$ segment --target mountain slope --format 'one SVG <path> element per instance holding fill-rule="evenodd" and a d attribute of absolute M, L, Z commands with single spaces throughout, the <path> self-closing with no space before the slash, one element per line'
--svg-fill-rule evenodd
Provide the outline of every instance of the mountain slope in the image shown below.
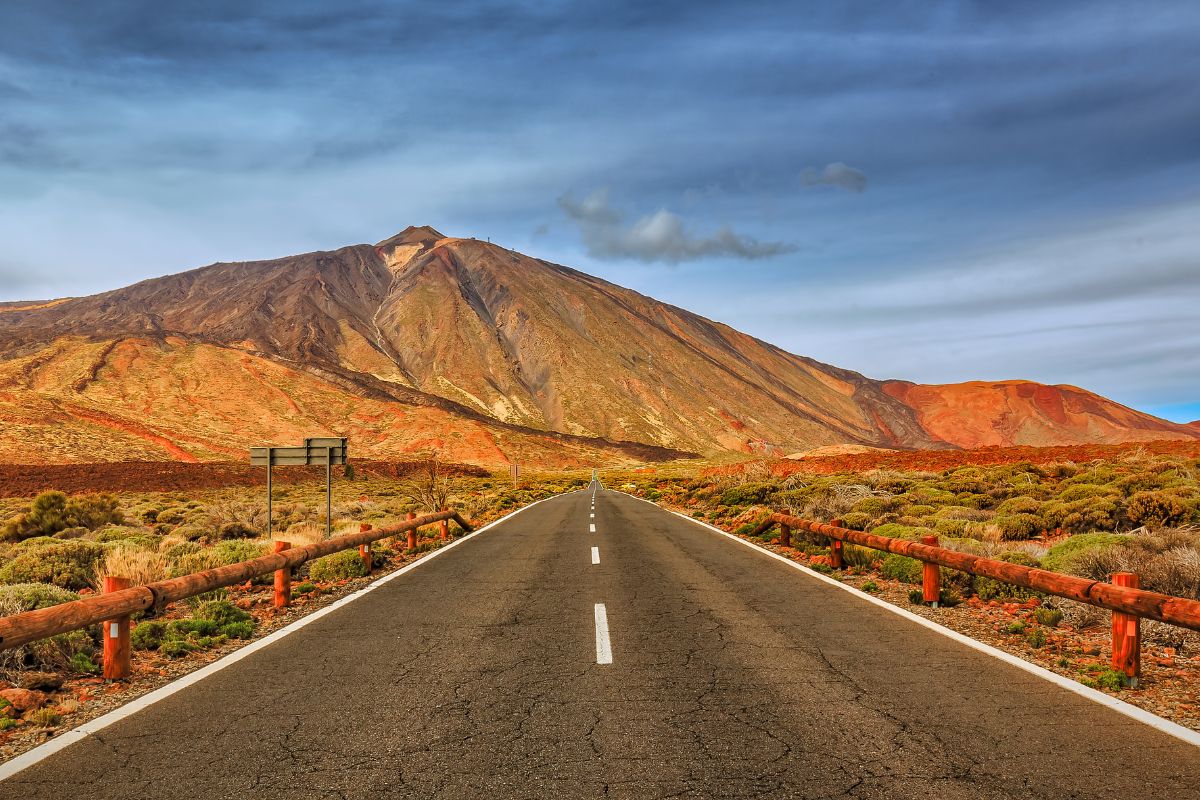
<path fill-rule="evenodd" d="M 160 427 L 150 433 L 200 459 L 257 443 L 295 439 L 304 431 L 353 433 L 367 454 L 384 457 L 460 437 L 455 459 L 504 464 L 506 451 L 478 445 L 479 432 L 537 452 L 546 450 L 532 440 L 571 445 L 581 458 L 647 458 L 673 455 L 612 443 L 625 440 L 698 453 L 792 451 L 847 443 L 886 447 L 934 447 L 1200 437 L 1198 431 L 1141 414 L 1080 390 L 1016 382 L 932 387 L 877 380 L 788 353 L 731 328 L 577 271 L 470 239 L 448 238 L 430 228 L 410 228 L 383 242 L 266 261 L 214 265 L 90 297 L 0 306 L 0 422 L 21 419 L 28 453 L 30 416 L 102 412 Z M 87 450 L 53 438 L 32 448 L 44 459 L 87 460 Z M 360 408 L 403 419 L 403 426 L 363 423 L 355 417 Z M 10 423 L 0 434 L 0 455 L 17 450 Z M 147 385 L 158 387 L 153 402 L 138 393 Z M 158 442 L 159 457 L 180 457 Z M 121 369 L 137 363 L 146 373 Z"/>

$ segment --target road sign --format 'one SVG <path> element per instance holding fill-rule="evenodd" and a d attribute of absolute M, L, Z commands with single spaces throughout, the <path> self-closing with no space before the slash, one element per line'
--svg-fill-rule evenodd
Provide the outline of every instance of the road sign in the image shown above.
<path fill-rule="evenodd" d="M 272 531 L 272 507 L 273 501 L 272 468 L 276 466 L 312 466 L 317 465 L 326 467 L 327 520 L 327 537 L 331 532 L 331 467 L 335 464 L 343 465 L 347 463 L 348 455 L 348 439 L 344 437 L 313 437 L 304 439 L 304 445 L 292 447 L 256 447 L 250 449 L 251 466 L 267 466 L 268 538 Z"/>

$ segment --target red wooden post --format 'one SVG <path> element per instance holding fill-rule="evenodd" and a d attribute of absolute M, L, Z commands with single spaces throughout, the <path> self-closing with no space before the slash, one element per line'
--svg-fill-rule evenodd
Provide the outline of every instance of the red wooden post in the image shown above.
<path fill-rule="evenodd" d="M 937 607 L 940 599 L 940 566 L 930 562 L 923 562 L 923 568 L 922 585 L 924 602 L 930 603 L 933 607 Z M 937 546 L 939 542 L 938 536 L 934 535 L 921 537 L 921 543 L 926 545 Z"/>
<path fill-rule="evenodd" d="M 1122 671 L 1126 676 L 1128 685 L 1132 687 L 1136 686 L 1140 673 L 1140 619 L 1137 615 L 1114 611 L 1112 615 L 1112 667 Z M 1119 572 L 1112 575 L 1113 585 L 1137 589 L 1141 587 L 1138 574 L 1126 572 Z"/>
<path fill-rule="evenodd" d="M 106 680 L 119 680 L 128 678 L 131 673 L 131 646 L 130 615 L 115 618 L 102 622 L 103 648 L 103 675 Z M 129 588 L 131 583 L 128 578 L 112 576 L 104 576 L 102 590 L 106 594 Z"/>
<path fill-rule="evenodd" d="M 288 567 L 274 571 L 274 592 L 273 603 L 275 608 L 283 608 L 290 605 L 291 597 L 291 571 Z M 273 549 L 276 554 L 291 548 L 291 544 L 283 541 L 275 541 Z"/>
<path fill-rule="evenodd" d="M 779 542 L 782 547 L 790 547 L 791 543 L 790 539 L 791 529 L 789 525 L 780 523 L 780 531 Z"/>
<path fill-rule="evenodd" d="M 408 531 L 407 540 L 407 547 L 411 550 L 415 549 L 417 545 L 417 529 L 414 528 Z M 416 513 L 411 511 L 407 513 L 407 520 L 412 520 L 416 518 Z"/>
<path fill-rule="evenodd" d="M 843 542 L 839 539 L 830 538 L 830 550 L 831 568 L 840 569 L 844 568 Z M 842 527 L 842 519 L 833 519 L 830 524 L 835 527 Z"/>
<path fill-rule="evenodd" d="M 359 553 L 365 567 L 366 574 L 370 575 L 372 568 L 371 543 L 366 543 L 359 546 Z M 365 532 L 371 530 L 372 526 L 367 523 L 360 523 L 360 532 Z"/>
<path fill-rule="evenodd" d="M 440 536 L 441 540 L 445 541 L 449 539 L 449 535 L 448 520 L 440 520 Z M 442 510 L 445 511 L 449 509 L 443 508 Z"/>

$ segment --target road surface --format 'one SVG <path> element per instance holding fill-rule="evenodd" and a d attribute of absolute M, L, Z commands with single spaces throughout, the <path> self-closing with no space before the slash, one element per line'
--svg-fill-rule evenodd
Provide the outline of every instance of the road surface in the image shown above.
<path fill-rule="evenodd" d="M 68 798 L 239 798 L 788 798 L 1200 798 L 1200 750 L 904 619 L 660 509 L 614 492 L 590 490 L 540 503 L 270 646 L 0 783 L 0 799 L 53 800 Z"/>

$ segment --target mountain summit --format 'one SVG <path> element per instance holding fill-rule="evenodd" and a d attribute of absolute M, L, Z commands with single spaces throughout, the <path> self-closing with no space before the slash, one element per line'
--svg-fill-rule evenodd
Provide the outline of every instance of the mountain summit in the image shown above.
<path fill-rule="evenodd" d="M 0 307 L 0 460 L 81 461 L 102 458 L 228 458 L 252 445 L 326 432 L 351 436 L 360 455 L 386 457 L 435 447 L 452 458 L 493 465 L 522 456 L 555 462 L 664 458 L 690 453 L 787 452 L 838 444 L 909 448 L 1200 438 L 1200 432 L 1134 411 L 1080 389 L 1016 381 L 932 386 L 877 380 L 790 353 L 728 327 L 578 271 L 472 239 L 453 238 L 422 225 L 379 242 L 267 261 L 221 263 L 85 298 Z"/>

